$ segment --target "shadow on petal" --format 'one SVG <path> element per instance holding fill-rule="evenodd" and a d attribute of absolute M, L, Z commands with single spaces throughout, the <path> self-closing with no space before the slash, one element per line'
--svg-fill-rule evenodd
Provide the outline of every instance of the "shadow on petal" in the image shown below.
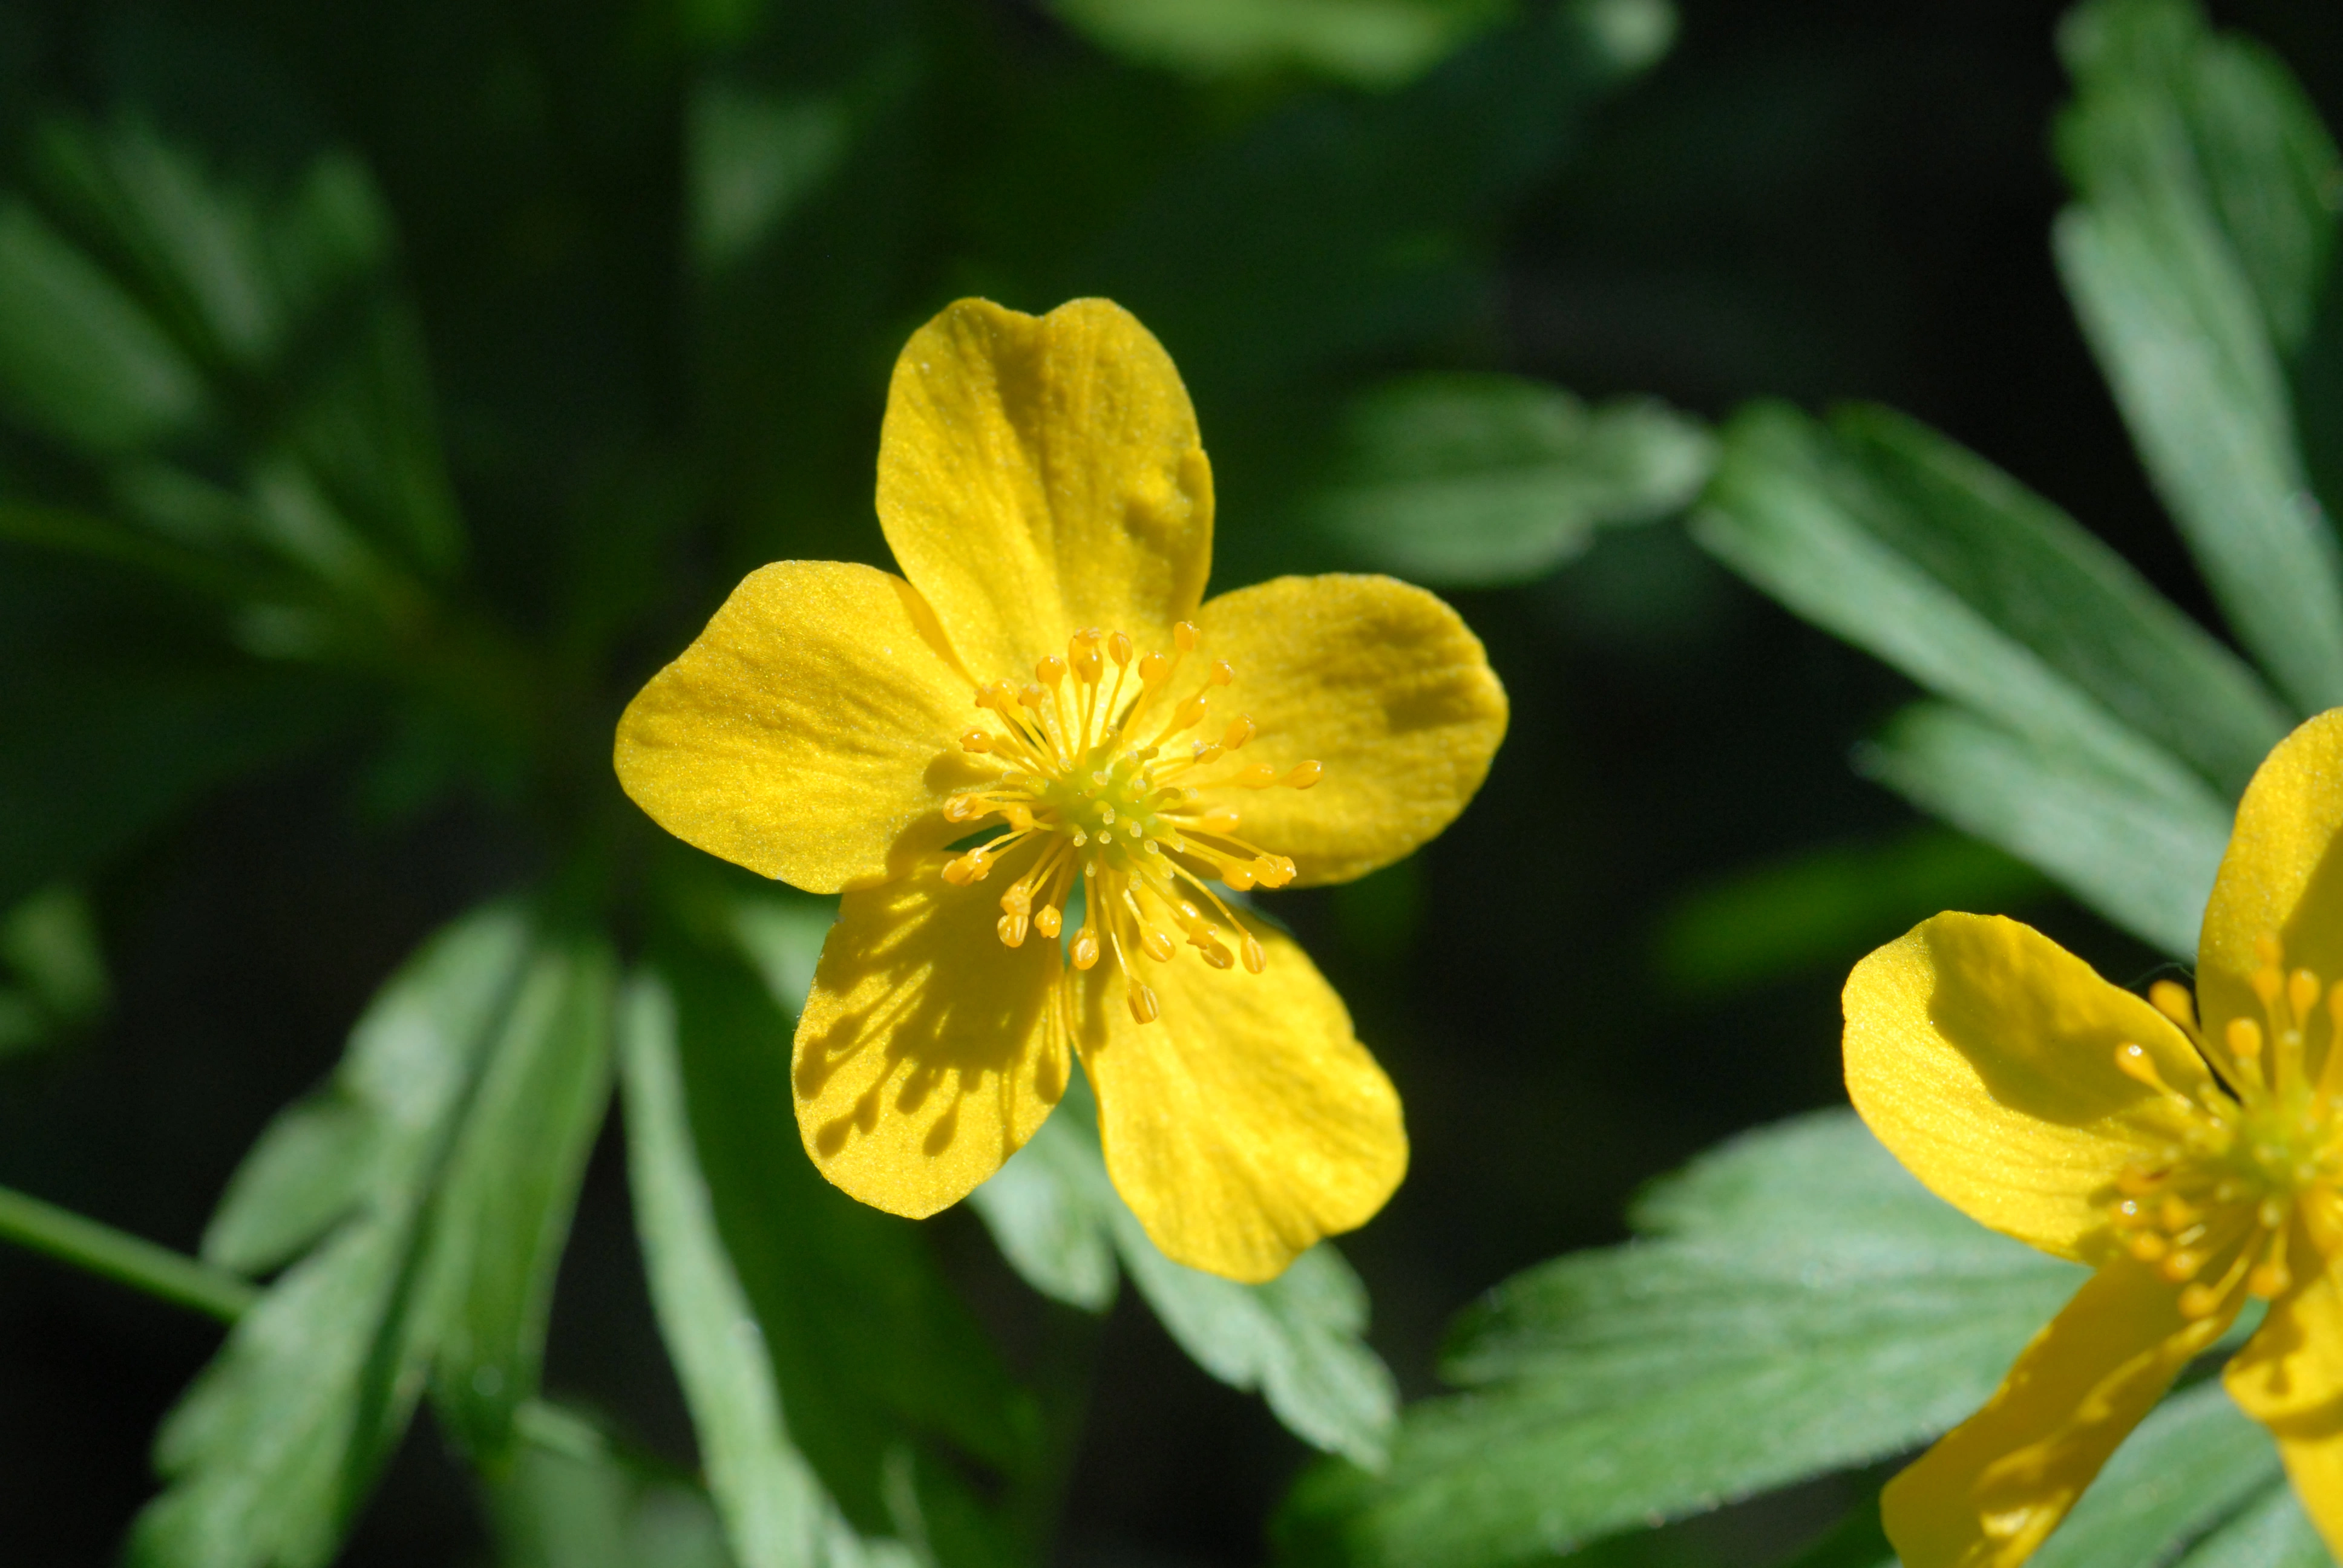
<path fill-rule="evenodd" d="M 1035 937 L 1011 950 L 996 935 L 1000 894 L 1014 878 L 1013 864 L 967 889 L 942 880 L 943 856 L 929 856 L 903 879 L 843 897 L 797 1033 L 792 1075 L 799 1127 L 809 1153 L 828 1178 L 859 1200 L 896 1213 L 920 1218 L 950 1205 L 990 1174 L 1031 1135 L 1064 1091 L 1067 1033 L 1055 1010 L 1061 961 L 1055 942 Z"/>

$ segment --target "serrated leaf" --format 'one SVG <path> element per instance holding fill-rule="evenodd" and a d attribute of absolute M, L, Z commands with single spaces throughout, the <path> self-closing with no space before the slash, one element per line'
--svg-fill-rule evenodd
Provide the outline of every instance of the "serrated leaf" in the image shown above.
<path fill-rule="evenodd" d="M 427 943 L 387 985 L 358 1026 L 329 1094 L 374 1123 L 366 1180 L 352 1207 L 317 1249 L 293 1265 L 235 1327 L 222 1351 L 166 1421 L 156 1441 L 156 1465 L 170 1485 L 139 1517 L 130 1543 L 133 1562 L 169 1568 L 310 1568 L 327 1560 L 412 1412 L 431 1350 L 414 1324 L 414 1263 L 430 1188 L 483 1055 L 492 1049 L 533 940 L 528 920 L 512 909 L 491 909 L 464 919 Z M 293 1195 L 256 1180 L 243 1185 L 242 1202 L 259 1207 Z M 242 1229 L 270 1228 L 248 1218 Z"/>
<path fill-rule="evenodd" d="M 694 1145 L 677 1050 L 674 1001 L 662 979 L 646 974 L 630 983 L 623 1006 L 622 1047 L 630 1171 L 640 1242 L 655 1308 L 698 1432 L 709 1485 L 740 1568 L 806 1568 L 915 1562 L 898 1543 L 866 1543 L 851 1529 L 789 1434 L 761 1327 L 726 1252 Z"/>
<path fill-rule="evenodd" d="M 1694 526 L 1697 539 L 1794 611 L 1875 655 L 1937 694 L 2121 774 L 2153 781 L 2177 796 L 2191 789 L 2182 759 L 2227 789 L 2237 789 L 2288 727 L 2285 714 L 2247 669 L 2157 593 L 2124 561 L 2044 500 L 1944 438 L 1885 410 L 1850 410 L 1828 431 L 1785 407 L 1759 405 L 1735 418 L 1726 431 L 1724 457 Z"/>
<path fill-rule="evenodd" d="M 1111 1300 L 1115 1258 L 1179 1346 L 1207 1373 L 1238 1390 L 1258 1392 L 1282 1423 L 1304 1442 L 1372 1468 L 1382 1464 L 1394 1422 L 1398 1394 L 1390 1372 L 1363 1340 L 1369 1308 L 1364 1287 L 1331 1243 L 1319 1243 L 1267 1284 L 1244 1285 L 1178 1264 L 1161 1253 L 1111 1183 L 1099 1141 L 1096 1108 L 1086 1080 L 1076 1077 L 1059 1107 L 1027 1145 L 970 1198 L 1008 1259 L 1038 1291 L 1089 1310 L 1102 1310 Z"/>
<path fill-rule="evenodd" d="M 1304 1479 L 1278 1529 L 1293 1558 L 1368 1564 L 1439 1563 L 1449 1568 L 1530 1562 L 1624 1528 L 1699 1511 L 1766 1487 L 1890 1456 L 1947 1428 L 1984 1402 L 2017 1352 L 2082 1282 L 2083 1271 L 1983 1230 L 1922 1190 L 1848 1113 L 1832 1111 L 1749 1135 L 1704 1158 L 1651 1193 L 1634 1215 L 1646 1241 L 1558 1260 L 1515 1277 L 1461 1323 L 1443 1372 L 1466 1392 L 1410 1406 L 1383 1477 L 1331 1466 Z"/>
<path fill-rule="evenodd" d="M 2058 127 L 2061 156 L 2082 200 L 2059 216 L 2055 244 L 2066 286 L 2143 459 L 2237 637 L 2305 712 L 2343 702 L 2343 555 L 2312 492 L 2300 448 L 2283 357 L 2306 337 L 2335 239 L 2336 151 L 2298 89 L 2273 58 L 2209 34 L 2187 0 L 2106 0 L 2079 11 L 2061 35 L 2079 94 Z"/>
<path fill-rule="evenodd" d="M 2198 786 L 2177 787 L 2169 777 L 2123 773 L 2036 736 L 2020 735 L 1948 704 L 1920 703 L 1904 710 L 1856 755 L 1858 767 L 1928 811 L 2034 865 L 2118 926 L 2184 961 L 2193 957 L 2205 906 L 2233 824 L 2230 809 Z"/>
<path fill-rule="evenodd" d="M 1482 586 L 1525 580 L 1550 571 L 1584 550 L 1600 527 L 1652 520 L 1679 511 L 1697 495 L 1714 463 L 1715 443 L 1704 427 L 1652 399 L 1622 399 L 1594 408 L 1560 388 L 1509 376 L 1436 375 L 1390 381 L 1356 398 L 1345 414 L 1338 452 L 1302 509 L 1312 524 L 1374 567 L 1431 585 Z"/>

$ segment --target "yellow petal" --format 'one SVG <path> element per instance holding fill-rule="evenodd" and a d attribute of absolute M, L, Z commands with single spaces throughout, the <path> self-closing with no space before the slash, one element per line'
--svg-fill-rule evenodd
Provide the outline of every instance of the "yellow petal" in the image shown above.
<path fill-rule="evenodd" d="M 2201 1061 L 2178 1030 L 2146 1001 L 2103 980 L 2085 963 L 2031 929 L 2004 918 L 1950 913 L 1936 916 L 1858 963 L 1845 989 L 1845 1067 L 1850 1096 L 1871 1130 L 1929 1188 L 1979 1221 L 2057 1255 L 2099 1261 L 2110 1183 L 2135 1154 L 2168 1141 L 2141 1112 L 2155 1095 L 2116 1066 L 2118 1045 L 2140 1045 L 2165 1082 L 2186 1094 L 2207 1080 Z"/>
<path fill-rule="evenodd" d="M 974 298 L 955 303 L 912 337 L 896 365 L 881 435 L 877 509 L 899 566 L 934 607 L 964 665 L 980 680 L 1025 679 L 1039 657 L 1063 653 L 1069 634 L 1086 626 L 1129 632 L 1142 648 L 1170 649 L 1170 628 L 1193 612 L 1209 572 L 1212 511 L 1211 475 L 1187 393 L 1163 348 L 1131 315 L 1107 300 L 1076 300 L 1038 318 Z"/>
<path fill-rule="evenodd" d="M 2188 1361 L 2216 1341 L 2237 1312 L 2237 1292 L 2225 1312 L 2193 1321 L 2179 1314 L 2177 1290 L 2149 1267 L 2125 1258 L 2100 1270 L 2022 1353 L 1988 1404 L 1889 1483 L 1881 1496 L 1883 1524 L 1905 1568 L 2016 1568 L 2060 1521 L 2123 1438 L 2151 1409 Z"/>
<path fill-rule="evenodd" d="M 1056 943 L 1033 939 L 1013 950 L 997 940 L 998 899 L 1012 867 L 964 889 L 942 881 L 939 855 L 895 883 L 843 896 L 796 1034 L 793 1076 L 799 1125 L 807 1151 L 829 1180 L 860 1201 L 902 1216 L 923 1217 L 950 1205 L 998 1169 L 1036 1130 L 1062 1094 L 1068 1072 L 1067 1031 L 1058 1008 L 1060 960 Z"/>
<path fill-rule="evenodd" d="M 863 565 L 789 560 L 759 568 L 737 588 L 698 638 L 639 693 L 618 723 L 614 762 L 625 792 L 668 831 L 712 854 L 818 893 L 876 881 L 965 831 L 941 818 L 942 798 L 988 774 L 958 750 L 954 739 L 977 716 L 969 680 L 951 668 L 931 615 L 905 581 Z"/>
<path fill-rule="evenodd" d="M 1357 1228 L 1379 1211 L 1404 1173 L 1408 1150 L 1396 1092 L 1353 1033 L 1345 1008 L 1297 945 L 1272 930 L 1262 930 L 1268 962 L 1263 974 L 1212 970 L 1184 949 L 1169 963 L 1133 955 L 1139 976 L 1161 999 L 1159 1021 L 1134 1023 L 1121 972 L 1109 964 L 1090 972 L 1084 989 L 1083 1059 L 1097 1094 L 1107 1166 L 1116 1187 L 1164 1253 L 1182 1263 L 1248 1282 L 1270 1280 L 1320 1237 Z"/>
<path fill-rule="evenodd" d="M 2247 979 L 2259 967 L 2258 943 L 2269 937 L 2280 939 L 2288 968 L 2308 968 L 2331 982 L 2343 977 L 2343 856 L 2334 852 L 2338 832 L 2343 829 L 2343 709 L 2337 709 L 2303 723 L 2271 752 L 2248 785 L 2207 909 L 2200 942 L 2198 983 L 2200 1010 L 2214 1030 L 2238 1015 L 2259 1019 L 2262 1012 Z"/>
<path fill-rule="evenodd" d="M 1302 884 L 1343 881 L 1400 859 L 1448 826 L 1479 788 L 1507 727 L 1507 699 L 1478 640 L 1450 607 L 1422 589 L 1381 576 L 1287 577 L 1215 598 L 1200 612 L 1203 654 L 1231 661 L 1236 680 L 1212 701 L 1254 719 L 1259 733 L 1242 756 L 1283 767 L 1307 759 L 1322 763 L 1323 776 L 1307 791 L 1274 786 L 1236 799 L 1246 840 L 1295 859 Z"/>
<path fill-rule="evenodd" d="M 2300 1500 L 2333 1551 L 2343 1551 L 2343 1294 L 2321 1252 L 2298 1228 L 2292 1242 L 2289 1264 L 2298 1285 L 2274 1302 L 2262 1326 L 2226 1369 L 2224 1384 L 2240 1407 L 2271 1429 Z"/>

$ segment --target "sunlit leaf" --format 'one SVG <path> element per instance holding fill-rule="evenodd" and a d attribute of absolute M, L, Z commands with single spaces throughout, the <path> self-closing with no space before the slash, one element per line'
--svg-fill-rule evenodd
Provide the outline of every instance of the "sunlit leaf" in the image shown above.
<path fill-rule="evenodd" d="M 2241 1412 L 2215 1379 L 2167 1399 L 2124 1442 L 2067 1518 L 2030 1561 L 2040 1568 L 2097 1568 L 2100 1563 L 2170 1562 L 2184 1544 L 2205 1535 L 2274 1485 L 2284 1487 L 2284 1473 L 2268 1431 Z"/>
<path fill-rule="evenodd" d="M 1583 551 L 1601 526 L 1652 520 L 1683 509 L 1699 491 L 1713 466 L 1715 443 L 1700 426 L 1652 400 L 1624 399 L 1592 409 L 1563 389 L 1505 376 L 1423 376 L 1384 384 L 1358 398 L 1348 410 L 1337 455 L 1304 507 L 1309 520 L 1368 564 L 1428 585 L 1478 586 L 1523 580 L 1545 574 Z"/>
<path fill-rule="evenodd" d="M 448 927 L 396 976 L 353 1032 L 350 1048 L 328 1089 L 282 1114 L 233 1184 L 206 1243 L 215 1256 L 270 1261 L 316 1240 L 235 1326 L 224 1349 L 164 1424 L 156 1458 L 170 1486 L 140 1517 L 132 1543 L 136 1562 L 175 1568 L 308 1568 L 327 1561 L 402 1433 L 427 1377 L 436 1381 L 443 1420 L 485 1457 L 510 1445 L 513 1410 L 534 1395 L 549 1285 L 583 1158 L 603 1106 L 608 1055 L 611 961 L 595 939 L 545 930 L 516 908 L 491 908 Z"/>
<path fill-rule="evenodd" d="M 2078 11 L 2060 36 L 2079 95 L 2059 126 L 2061 157 L 2082 199 L 2060 216 L 2055 237 L 2063 277 L 2143 458 L 2237 637 L 2305 712 L 2343 702 L 2343 555 L 2308 484 L 2284 361 L 2305 338 L 2333 250 L 2343 162 L 2300 90 L 2273 56 L 2208 31 L 2190 0 L 2101 0 Z"/>
<path fill-rule="evenodd" d="M 312 1226 L 329 1227 L 319 1248 L 293 1265 L 232 1331 L 226 1347 L 166 1420 L 157 1440 L 156 1464 L 171 1484 L 141 1515 L 132 1540 L 132 1560 L 158 1568 L 304 1568 L 327 1561 L 413 1409 L 432 1349 L 414 1318 L 418 1291 L 411 1276 L 431 1187 L 482 1057 L 491 1050 L 530 951 L 530 925 L 514 910 L 489 910 L 445 930 L 392 980 L 357 1027 L 328 1098 L 347 1104 L 371 1127 L 367 1146 L 350 1151 L 365 1169 L 343 1214 L 318 1214 L 309 1200 L 282 1184 L 299 1171 L 280 1161 L 274 1181 L 242 1181 L 229 1202 L 246 1211 L 298 1203 Z M 248 1234 L 286 1229 L 246 1214 L 226 1228 Z"/>
<path fill-rule="evenodd" d="M 2157 774 L 2121 771 L 2038 735 L 2022 735 L 1949 704 L 1921 703 L 1902 711 L 1857 757 L 1858 766 L 1922 808 L 2036 866 L 2107 918 L 2177 959 L 2193 957 L 2205 905 L 2232 825 L 2229 809 L 2197 787 L 2178 787 Z"/>
<path fill-rule="evenodd" d="M 867 1543 L 849 1525 L 790 1439 L 759 1322 L 724 1250 L 708 1187 L 699 1170 L 677 1051 L 674 1003 L 661 980 L 648 975 L 633 981 L 624 1000 L 622 1048 L 629 1158 L 638 1229 L 655 1307 L 699 1435 L 708 1482 L 740 1568 L 794 1568 L 916 1561 L 896 1543 Z"/>
<path fill-rule="evenodd" d="M 1623 1529 L 1699 1512 L 1761 1489 L 1894 1455 L 1948 1427 L 1982 1403 L 2018 1350 L 2078 1286 L 2084 1271 L 1978 1227 L 1921 1189 L 1850 1115 L 1837 1111 L 1794 1121 L 1730 1143 L 1653 1191 L 1633 1215 L 1643 1241 L 1556 1260 L 1510 1280 L 1460 1323 L 1443 1372 L 1465 1392 L 1410 1406 L 1384 1476 L 1330 1465 L 1304 1479 L 1279 1528 L 1295 1562 L 1471 1566 L 1527 1563 Z"/>
<path fill-rule="evenodd" d="M 2125 562 L 2046 502 L 1939 436 L 1885 410 L 1850 410 L 1828 431 L 1782 406 L 1757 406 L 1728 427 L 1724 457 L 1694 526 L 1700 542 L 1795 612 L 1881 658 L 1928 689 L 2023 733 L 2044 738 L 2125 774 L 2169 779 L 2175 792 L 2189 788 L 2182 760 L 2227 790 L 2236 791 L 2288 726 L 2286 716 L 2248 669 L 2159 595 Z"/>

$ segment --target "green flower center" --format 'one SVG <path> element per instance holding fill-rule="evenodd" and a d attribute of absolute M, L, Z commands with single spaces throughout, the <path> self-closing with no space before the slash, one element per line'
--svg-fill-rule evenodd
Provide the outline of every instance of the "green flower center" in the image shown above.
<path fill-rule="evenodd" d="M 2214 1075 L 2192 1098 L 2167 1085 L 2137 1044 L 2118 1047 L 2117 1067 L 2159 1093 L 2150 1111 L 2170 1133 L 2168 1145 L 2135 1160 L 2117 1179 L 2109 1214 L 2115 1235 L 2132 1254 L 2182 1288 L 2178 1304 L 2192 1318 L 2220 1311 L 2243 1291 L 2268 1299 L 2290 1285 L 2289 1237 L 2306 1207 L 2335 1210 L 2343 1170 L 2343 1129 L 2336 1114 L 2343 1081 L 2343 985 L 2330 990 L 2309 970 L 2285 970 L 2277 941 L 2264 940 L 2261 968 L 2250 978 L 2263 1016 L 2231 1019 L 2216 1046 L 2198 1027 L 2187 992 L 2169 980 L 2151 987 L 2151 1001 L 2185 1031 Z M 2328 1013 L 2328 1037 L 2315 1077 L 2308 1062 L 2308 1025 L 2322 1005 Z"/>

